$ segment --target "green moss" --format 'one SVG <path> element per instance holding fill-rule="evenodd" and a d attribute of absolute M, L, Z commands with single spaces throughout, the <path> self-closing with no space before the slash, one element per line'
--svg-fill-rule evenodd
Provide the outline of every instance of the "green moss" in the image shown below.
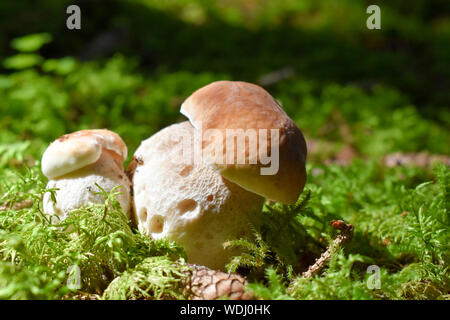
<path fill-rule="evenodd" d="M 172 260 L 164 256 L 162 257 L 155 257 L 147 258 L 133 268 L 126 271 L 119 277 L 113 280 L 103 294 L 103 299 L 120 300 L 151 299 L 149 300 L 160 299 L 186 299 L 182 292 L 180 282 L 183 277 L 183 271 L 185 268 L 182 263 L 176 263 Z"/>
<path fill-rule="evenodd" d="M 109 193 L 104 193 L 105 201 L 104 205 L 91 205 L 72 211 L 68 218 L 57 224 L 52 224 L 50 218 L 40 210 L 40 202 L 44 193 L 49 191 L 45 189 L 40 177 L 34 173 L 38 168 L 34 168 L 8 187 L 5 196 L 11 208 L 0 211 L 0 256 L 3 261 L 1 279 L 9 291 L 4 296 L 19 297 L 32 297 L 36 288 L 32 281 L 29 286 L 24 282 L 36 272 L 43 273 L 37 279 L 42 282 L 49 281 L 47 290 L 53 289 L 54 292 L 36 293 L 36 297 L 62 297 L 68 290 L 69 271 L 76 266 L 80 269 L 79 289 L 88 292 L 102 293 L 111 280 L 151 256 L 170 256 L 174 258 L 184 257 L 183 249 L 167 241 L 153 241 L 133 231 L 129 226 L 128 218 L 121 210 L 114 190 Z M 23 203 L 28 199 L 35 200 L 30 208 L 14 209 L 14 205 Z M 8 273 L 15 273 L 17 269 L 17 277 L 9 277 Z M 23 292 L 27 287 L 31 292 Z M 52 274 L 57 276 L 52 280 Z"/>

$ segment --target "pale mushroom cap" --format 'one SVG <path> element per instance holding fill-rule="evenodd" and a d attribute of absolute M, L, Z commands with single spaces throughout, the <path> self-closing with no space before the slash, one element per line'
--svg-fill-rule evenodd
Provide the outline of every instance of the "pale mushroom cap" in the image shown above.
<path fill-rule="evenodd" d="M 117 163 L 121 163 L 127 158 L 127 148 L 123 140 L 114 132 L 104 129 L 96 129 L 92 130 L 83 130 L 64 135 L 53 142 L 45 151 L 42 158 L 42 171 L 48 179 L 53 179 L 84 167 L 97 161 L 104 150 L 108 150 L 112 152 L 117 159 Z"/>
<path fill-rule="evenodd" d="M 104 195 L 98 194 L 101 190 L 95 185 L 97 184 L 107 192 L 120 185 L 118 191 L 122 193 L 116 197 L 124 213 L 128 214 L 130 210 L 130 182 L 123 169 L 123 162 L 127 155 L 127 148 L 123 140 L 114 132 L 104 129 L 95 129 L 93 130 L 83 130 L 64 135 L 52 143 L 43 154 L 42 161 L 42 172 L 50 179 L 46 188 L 58 188 L 55 193 L 56 203 L 54 203 L 50 193 L 45 193 L 43 201 L 43 208 L 46 213 L 57 216 L 63 220 L 72 210 L 80 208 L 90 203 L 104 204 Z"/>
<path fill-rule="evenodd" d="M 299 129 L 270 94 L 262 88 L 256 85 L 244 82 L 224 81 L 216 81 L 196 91 L 181 105 L 181 113 L 185 115 L 198 130 L 202 130 L 204 136 L 202 146 L 203 161 L 209 165 L 227 179 L 239 185 L 245 189 L 270 199 L 286 203 L 294 203 L 302 192 L 306 181 L 306 172 L 305 165 L 307 152 L 305 139 Z M 233 164 L 217 161 L 215 152 L 218 145 L 223 147 L 223 154 L 229 152 L 226 147 L 231 138 L 234 142 L 235 136 L 227 137 L 227 131 L 231 129 L 242 129 L 241 135 L 245 140 L 247 134 L 246 130 L 255 132 L 258 139 L 264 139 L 267 143 L 266 150 L 258 144 L 257 153 L 251 151 L 249 142 L 245 144 L 245 163 L 238 163 L 236 151 Z M 274 147 L 279 151 L 279 162 L 276 174 L 261 175 L 261 168 L 270 166 L 259 161 L 265 154 L 270 155 Z M 223 139 L 219 141 L 211 139 L 206 133 L 210 129 L 221 131 Z M 272 129 L 278 131 L 279 139 L 275 139 L 273 144 L 271 140 Z M 266 131 L 267 139 L 260 133 Z"/>
<path fill-rule="evenodd" d="M 189 262 L 205 265 L 211 268 L 224 269 L 225 265 L 236 252 L 224 249 L 223 244 L 226 240 L 252 236 L 249 221 L 257 226 L 263 202 L 263 198 L 247 191 L 228 181 L 200 161 L 182 162 L 181 137 L 193 138 L 194 129 L 189 121 L 169 126 L 141 143 L 134 156 L 136 167 L 132 179 L 134 198 L 135 218 L 140 231 L 157 239 L 166 237 L 180 244 L 186 251 Z"/>
<path fill-rule="evenodd" d="M 45 193 L 43 201 L 43 209 L 46 213 L 57 216 L 62 220 L 66 218 L 70 211 L 80 208 L 90 203 L 95 204 L 104 204 L 104 199 L 103 195 L 99 194 L 101 190 L 95 185 L 97 184 L 109 193 L 115 186 L 120 186 L 116 191 L 121 193 L 117 197 L 123 212 L 128 215 L 130 208 L 130 182 L 122 168 L 118 166 L 114 159 L 106 155 L 102 155 L 99 160 L 78 170 L 73 171 L 63 176 L 48 182 L 47 188 L 58 188 L 55 193 L 56 203 L 53 202 L 50 193 Z"/>

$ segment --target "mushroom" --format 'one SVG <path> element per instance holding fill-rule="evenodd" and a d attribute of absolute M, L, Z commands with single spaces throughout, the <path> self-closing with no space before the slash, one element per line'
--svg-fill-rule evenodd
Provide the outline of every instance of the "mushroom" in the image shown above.
<path fill-rule="evenodd" d="M 180 110 L 190 121 L 202 137 L 202 160 L 225 178 L 237 184 L 243 188 L 266 198 L 288 204 L 294 204 L 303 190 L 306 180 L 306 172 L 305 165 L 307 152 L 305 139 L 297 126 L 282 109 L 275 99 L 264 89 L 256 85 L 244 82 L 234 81 L 217 81 L 195 91 L 182 105 Z"/>
<path fill-rule="evenodd" d="M 172 125 L 160 131 L 141 143 L 134 155 L 130 168 L 134 168 L 132 181 L 134 198 L 135 217 L 139 231 L 156 239 L 167 237 L 184 247 L 189 262 L 204 265 L 210 268 L 223 270 L 230 257 L 237 254 L 237 250 L 225 250 L 223 244 L 226 240 L 253 236 L 249 223 L 258 224 L 264 198 L 247 191 L 224 178 L 202 162 L 195 160 L 195 139 L 193 126 L 188 121 Z"/>
<path fill-rule="evenodd" d="M 117 198 L 124 213 L 128 214 L 130 207 L 130 182 L 124 172 L 123 163 L 127 156 L 127 146 L 117 133 L 104 129 L 96 129 L 94 130 L 83 130 L 61 136 L 49 146 L 43 154 L 41 166 L 43 173 L 49 180 L 46 188 L 56 188 L 56 204 L 52 199 L 50 192 L 44 194 L 43 205 L 44 212 L 59 217 L 60 221 L 67 217 L 69 212 L 90 203 L 104 203 L 104 198 L 100 193 L 96 183 L 108 193 L 118 185 L 120 193 Z"/>
<path fill-rule="evenodd" d="M 250 236 L 253 232 L 248 221 L 258 228 L 261 218 L 261 210 L 264 198 L 290 204 L 296 202 L 304 187 L 306 180 L 306 142 L 300 130 L 281 108 L 274 98 L 259 86 L 243 82 L 219 81 L 197 90 L 181 105 L 181 112 L 191 121 L 169 126 L 143 142 L 138 149 L 130 166 L 134 195 L 135 218 L 140 231 L 156 239 L 166 237 L 179 243 L 186 250 L 188 262 L 222 270 L 232 255 L 239 252 L 224 250 L 223 243 L 227 240 Z M 187 158 L 191 161 L 180 161 Z"/>

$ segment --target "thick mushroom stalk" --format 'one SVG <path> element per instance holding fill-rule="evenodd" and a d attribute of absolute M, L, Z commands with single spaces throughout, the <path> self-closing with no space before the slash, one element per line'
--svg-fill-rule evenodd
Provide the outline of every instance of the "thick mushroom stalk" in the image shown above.
<path fill-rule="evenodd" d="M 228 240 L 253 236 L 250 223 L 257 225 L 264 198 L 245 190 L 224 178 L 206 165 L 196 156 L 193 127 L 188 121 L 167 127 L 141 143 L 135 154 L 130 167 L 135 169 L 131 172 L 133 188 L 135 216 L 139 230 L 155 239 L 167 237 L 183 246 L 187 254 L 187 262 L 204 265 L 213 269 L 224 269 L 225 265 L 237 251 L 225 250 L 223 244 Z"/>
<path fill-rule="evenodd" d="M 43 208 L 46 213 L 57 216 L 62 220 L 73 210 L 84 206 L 90 203 L 103 203 L 104 199 L 97 185 L 109 192 L 118 185 L 120 193 L 117 198 L 124 213 L 128 214 L 130 207 L 130 182 L 124 172 L 123 163 L 127 155 L 127 148 L 120 136 L 113 132 L 105 129 L 83 130 L 62 136 L 51 144 L 46 150 L 42 158 L 42 171 L 49 180 L 46 188 L 57 188 L 56 195 L 56 203 L 52 200 L 51 193 L 45 193 L 43 201 Z"/>

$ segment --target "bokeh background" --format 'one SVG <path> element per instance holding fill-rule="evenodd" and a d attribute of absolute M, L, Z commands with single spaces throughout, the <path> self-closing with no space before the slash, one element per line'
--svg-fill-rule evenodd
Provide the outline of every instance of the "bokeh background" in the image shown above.
<path fill-rule="evenodd" d="M 163 1 L 141 0 L 96 0 L 76 1 L 54 0 L 19 0 L 0 2 L 0 128 L 0 143 L 27 141 L 26 147 L 40 154 L 47 143 L 64 133 L 84 128 L 105 127 L 117 131 L 126 141 L 132 153 L 141 141 L 164 126 L 183 119 L 179 113 L 180 103 L 197 88 L 219 79 L 241 80 L 261 84 L 282 103 L 283 107 L 305 133 L 311 145 L 311 161 L 358 156 L 376 157 L 398 151 L 449 154 L 449 107 L 450 37 L 449 2 L 444 0 L 376 1 L 381 10 L 381 30 L 368 30 L 366 26 L 366 7 L 373 2 L 357 0 L 283 0 L 279 1 L 257 0 L 240 1 L 172 0 Z M 72 3 L 81 7 L 81 30 L 67 30 L 66 25 L 66 9 Z M 321 152 L 316 154 L 317 144 Z"/>

